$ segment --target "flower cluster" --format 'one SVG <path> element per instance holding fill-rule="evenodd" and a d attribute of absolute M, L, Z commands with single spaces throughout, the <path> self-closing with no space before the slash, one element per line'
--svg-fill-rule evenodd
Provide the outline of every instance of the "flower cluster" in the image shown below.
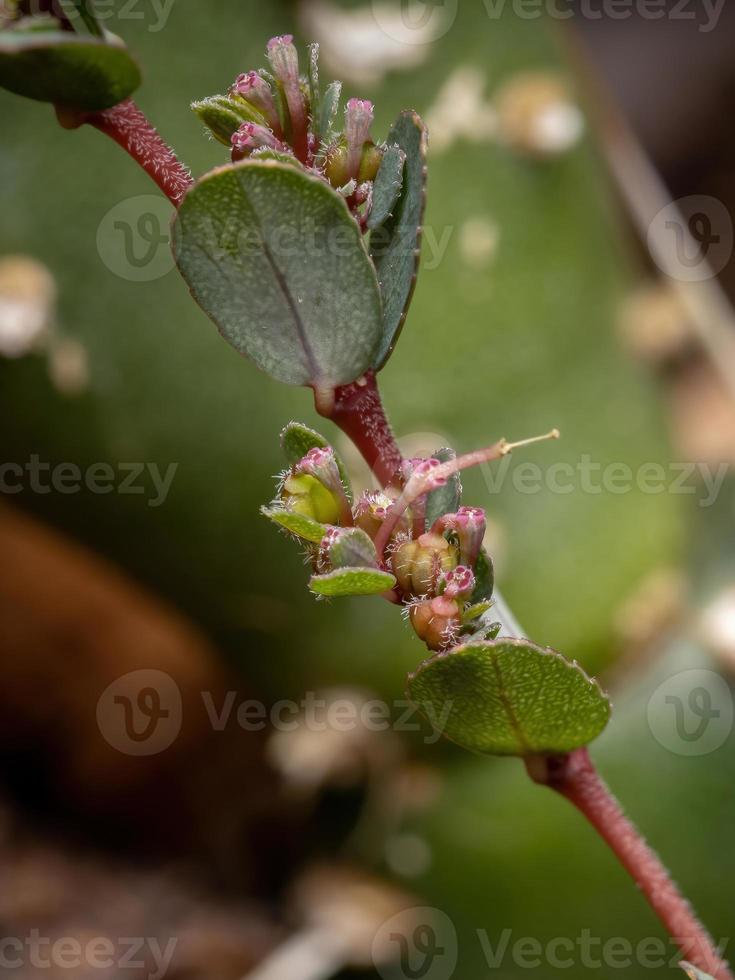
<path fill-rule="evenodd" d="M 486 526 L 485 513 L 481 508 L 460 506 L 460 485 L 456 474 L 447 477 L 439 458 L 406 460 L 401 471 L 386 489 L 365 491 L 354 501 L 343 465 L 334 450 L 317 432 L 292 422 L 282 432 L 282 442 L 291 465 L 280 477 L 277 497 L 262 513 L 304 544 L 312 572 L 310 588 L 318 596 L 379 595 L 401 606 L 414 630 L 431 650 L 444 651 L 469 635 L 485 638 L 496 633 L 498 624 L 489 624 L 483 617 L 492 605 L 493 574 L 491 561 L 482 547 Z"/>
<path fill-rule="evenodd" d="M 328 182 L 344 196 L 351 210 L 364 226 L 372 204 L 372 188 L 386 149 L 371 140 L 370 132 L 374 108 L 370 101 L 353 98 L 346 102 L 343 132 L 334 129 L 341 96 L 341 83 L 334 82 L 322 93 L 318 76 L 318 44 L 309 45 L 309 70 L 307 76 L 300 73 L 299 57 L 291 34 L 270 39 L 266 53 L 271 70 L 249 71 L 238 76 L 226 95 L 217 96 L 194 103 L 192 107 L 216 138 L 230 146 L 233 162 L 249 158 L 270 158 L 300 166 Z"/>

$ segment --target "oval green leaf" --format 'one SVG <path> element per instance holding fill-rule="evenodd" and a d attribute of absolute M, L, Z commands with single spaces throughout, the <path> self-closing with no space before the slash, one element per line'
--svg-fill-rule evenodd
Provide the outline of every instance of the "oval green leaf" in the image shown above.
<path fill-rule="evenodd" d="M 16 94 L 69 109 L 83 111 L 97 111 L 106 109 L 124 100 L 139 86 L 141 79 L 139 68 L 121 40 L 109 34 L 103 39 L 59 31 L 5 30 L 0 33 L 0 86 Z"/>
<path fill-rule="evenodd" d="M 336 568 L 377 567 L 378 563 L 377 553 L 373 542 L 366 532 L 359 528 L 354 527 L 344 529 L 329 547 L 329 561 Z"/>
<path fill-rule="evenodd" d="M 494 567 L 491 559 L 484 548 L 479 553 L 474 568 L 476 583 L 470 601 L 475 604 L 492 598 L 494 586 Z"/>
<path fill-rule="evenodd" d="M 403 172 L 406 155 L 397 144 L 386 148 L 373 185 L 371 209 L 367 220 L 367 227 L 372 230 L 387 221 L 391 216 L 393 208 L 400 194 L 403 183 Z"/>
<path fill-rule="evenodd" d="M 425 203 L 427 134 L 425 126 L 416 112 L 406 111 L 401 114 L 389 133 L 386 141 L 389 146 L 397 144 L 405 155 L 402 192 L 389 217 L 371 232 L 370 251 L 378 276 L 383 304 L 384 327 L 381 342 L 373 364 L 375 370 L 380 370 L 391 355 L 406 317 L 416 282 L 420 253 L 420 244 Z"/>
<path fill-rule="evenodd" d="M 596 682 L 589 678 L 579 666 L 564 659 L 560 654 L 527 641 L 501 638 L 490 642 L 471 642 L 428 660 L 409 678 L 409 695 L 434 724 L 441 718 L 442 734 L 466 749 L 484 754 L 522 756 L 541 753 L 564 753 L 587 744 L 601 733 L 610 717 L 610 703 Z"/>
<path fill-rule="evenodd" d="M 262 507 L 260 512 L 270 520 L 290 533 L 300 538 L 317 544 L 321 542 L 327 530 L 327 526 L 309 517 L 281 507 Z"/>
<path fill-rule="evenodd" d="M 176 261 L 194 297 L 231 345 L 278 381 L 328 390 L 356 379 L 370 366 L 382 334 L 381 307 L 375 272 L 368 258 L 359 229 L 342 198 L 324 181 L 295 168 L 270 161 L 247 161 L 214 170 L 200 179 L 188 192 L 173 223 L 173 244 Z"/>
<path fill-rule="evenodd" d="M 390 574 L 376 568 L 359 568 L 339 569 L 326 574 L 312 576 L 309 583 L 310 589 L 318 595 L 332 597 L 361 596 L 379 594 L 392 589 L 396 583 L 396 579 Z"/>

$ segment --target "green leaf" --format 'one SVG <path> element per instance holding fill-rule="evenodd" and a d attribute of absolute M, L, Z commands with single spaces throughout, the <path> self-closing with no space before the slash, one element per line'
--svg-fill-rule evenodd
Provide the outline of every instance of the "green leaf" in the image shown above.
<path fill-rule="evenodd" d="M 139 68 L 120 39 L 108 34 L 104 40 L 63 31 L 4 30 L 0 32 L 0 86 L 20 95 L 39 101 L 49 102 L 64 108 L 82 111 L 99 111 L 110 107 L 125 99 L 139 86 L 141 79 Z"/>
<path fill-rule="evenodd" d="M 248 161 L 219 168 L 201 178 L 188 192 L 176 216 L 173 228 L 173 246 L 178 266 L 198 303 L 210 316 L 229 343 L 274 378 L 285 383 L 327 389 L 355 380 L 370 366 L 382 333 L 380 298 L 374 272 L 357 226 L 342 198 L 321 179 L 273 161 Z"/>
<path fill-rule="evenodd" d="M 590 679 L 576 663 L 571 663 L 552 650 L 539 647 L 529 641 L 502 638 L 491 642 L 471 642 L 427 660 L 409 679 L 409 695 L 431 720 L 442 719 L 442 734 L 466 749 L 486 754 L 522 756 L 539 753 L 564 753 L 585 745 L 601 733 L 610 717 L 609 701 L 596 682 Z"/>
<path fill-rule="evenodd" d="M 406 156 L 403 150 L 397 145 L 387 147 L 385 151 L 373 185 L 371 209 L 367 221 L 367 227 L 371 230 L 382 224 L 390 218 L 392 210 L 400 194 L 403 184 L 403 172 Z"/>
<path fill-rule="evenodd" d="M 283 428 L 280 435 L 281 445 L 288 463 L 292 465 L 297 463 L 313 448 L 332 448 L 336 462 L 344 488 L 349 500 L 352 501 L 352 489 L 348 474 L 341 458 L 327 440 L 321 434 L 302 423 L 291 421 Z"/>
<path fill-rule="evenodd" d="M 459 474 L 455 473 L 450 476 L 446 483 L 427 494 L 426 503 L 426 526 L 428 530 L 437 519 L 445 514 L 456 512 L 460 505 L 461 495 L 461 484 Z M 431 455 L 443 463 L 456 458 L 456 453 L 450 448 L 442 448 Z"/>
<path fill-rule="evenodd" d="M 321 103 L 319 125 L 319 131 L 322 140 L 328 139 L 333 130 L 334 122 L 338 111 L 341 94 L 342 84 L 338 80 L 330 84 L 327 88 Z"/>
<path fill-rule="evenodd" d="M 709 974 L 702 971 L 686 961 L 681 960 L 678 965 L 688 976 L 692 980 L 714 980 L 714 978 Z"/>
<path fill-rule="evenodd" d="M 400 115 L 387 137 L 387 145 L 397 144 L 406 155 L 402 192 L 391 216 L 371 232 L 370 251 L 377 271 L 383 302 L 384 329 L 381 343 L 374 362 L 375 369 L 380 370 L 391 355 L 406 317 L 417 277 L 423 216 L 425 204 L 427 133 L 422 120 L 415 112 L 407 111 Z"/>
<path fill-rule="evenodd" d="M 347 528 L 342 531 L 337 539 L 329 548 L 329 559 L 331 564 L 337 568 L 377 567 L 378 563 L 377 553 L 372 540 L 361 528 Z"/>
<path fill-rule="evenodd" d="M 464 610 L 462 614 L 462 621 L 463 625 L 472 622 L 481 616 L 491 608 L 493 604 L 491 600 L 486 600 L 471 605 Z"/>
<path fill-rule="evenodd" d="M 356 596 L 380 594 L 393 588 L 397 582 L 391 574 L 378 569 L 365 567 L 357 568 L 339 569 L 326 574 L 311 576 L 309 587 L 314 593 L 325 596 L 334 597 Z"/>
<path fill-rule="evenodd" d="M 481 549 L 474 567 L 476 582 L 470 601 L 474 604 L 490 599 L 492 597 L 494 585 L 494 569 L 492 561 L 485 549 Z"/>
<path fill-rule="evenodd" d="M 218 141 L 231 147 L 231 137 L 239 128 L 243 122 L 253 122 L 267 127 L 267 121 L 258 111 L 243 99 L 234 96 L 218 95 L 193 102 L 190 107 Z"/>
<path fill-rule="evenodd" d="M 327 526 L 307 516 L 279 507 L 262 507 L 261 512 L 264 516 L 289 532 L 305 540 L 319 544 L 327 531 Z"/>

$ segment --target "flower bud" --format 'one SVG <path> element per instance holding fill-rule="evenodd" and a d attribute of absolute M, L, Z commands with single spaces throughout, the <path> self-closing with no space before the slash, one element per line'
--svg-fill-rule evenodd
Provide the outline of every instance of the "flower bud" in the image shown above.
<path fill-rule="evenodd" d="M 288 108 L 291 124 L 291 142 L 297 157 L 301 160 L 305 160 L 307 152 L 307 135 L 308 115 L 306 99 L 302 90 L 299 74 L 299 65 L 298 54 L 291 34 L 272 38 L 267 44 L 267 55 L 276 77 L 281 84 Z"/>
<path fill-rule="evenodd" d="M 364 144 L 361 156 L 357 177 L 359 182 L 374 181 L 383 158 L 383 150 L 370 141 Z"/>
<path fill-rule="evenodd" d="M 348 153 L 347 148 L 343 140 L 339 140 L 328 150 L 325 163 L 325 175 L 333 187 L 338 188 L 345 186 L 352 179 L 348 169 Z"/>
<path fill-rule="evenodd" d="M 245 121 L 232 135 L 231 140 L 233 161 L 237 161 L 249 156 L 252 151 L 261 147 L 282 151 L 287 151 L 287 147 L 276 138 L 271 130 L 257 124 Z"/>
<path fill-rule="evenodd" d="M 481 549 L 486 529 L 486 518 L 485 511 L 481 508 L 476 507 L 462 506 L 456 513 L 444 515 L 437 520 L 432 528 L 432 532 L 441 534 L 448 530 L 454 531 L 459 541 L 460 560 L 463 564 L 473 569 Z"/>
<path fill-rule="evenodd" d="M 440 651 L 445 649 L 453 644 L 461 627 L 461 619 L 460 608 L 457 602 L 444 596 L 434 598 L 415 603 L 410 607 L 409 614 L 410 621 L 415 631 L 431 650 Z"/>
<path fill-rule="evenodd" d="M 390 558 L 391 568 L 404 595 L 409 596 L 424 596 L 436 593 L 442 574 L 456 567 L 458 560 L 457 549 L 442 536 L 429 533 L 425 533 L 415 540 L 403 541 L 395 550 Z"/>
<path fill-rule="evenodd" d="M 438 592 L 445 597 L 462 601 L 469 600 L 475 588 L 476 580 L 472 569 L 464 565 L 459 565 L 455 568 L 442 573 L 438 585 Z"/>
<path fill-rule="evenodd" d="M 306 475 L 318 481 L 339 505 L 339 523 L 352 524 L 352 513 L 337 463 L 334 451 L 330 446 L 314 447 L 293 467 L 293 474 L 297 476 Z M 336 520 L 329 523 L 337 523 Z"/>
<path fill-rule="evenodd" d="M 283 483 L 282 500 L 287 509 L 291 510 L 324 524 L 335 524 L 339 522 L 341 511 L 341 501 L 332 493 L 315 477 L 307 474 L 295 475 L 291 474 Z"/>
<path fill-rule="evenodd" d="M 358 178 L 364 147 L 368 141 L 370 129 L 373 119 L 373 104 L 369 101 L 352 98 L 348 101 L 345 111 L 345 135 L 347 147 L 347 158 L 346 165 L 349 178 Z"/>
<path fill-rule="evenodd" d="M 267 80 L 253 70 L 239 75 L 230 90 L 230 95 L 238 95 L 244 99 L 264 116 L 273 132 L 279 139 L 283 134 L 278 111 L 271 87 Z"/>

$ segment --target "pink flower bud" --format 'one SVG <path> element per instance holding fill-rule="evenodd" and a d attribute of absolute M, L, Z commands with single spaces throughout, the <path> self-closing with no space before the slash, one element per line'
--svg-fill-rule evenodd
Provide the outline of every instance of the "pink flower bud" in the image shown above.
<path fill-rule="evenodd" d="M 282 85 L 291 121 L 291 142 L 296 155 L 302 162 L 306 160 L 308 149 L 308 138 L 307 134 L 308 118 L 307 103 L 300 83 L 298 54 L 291 34 L 272 38 L 267 44 L 267 55 L 275 75 Z"/>
<path fill-rule="evenodd" d="M 470 598 L 474 590 L 476 582 L 472 569 L 464 565 L 458 565 L 457 567 L 443 573 L 440 578 L 438 592 L 448 598 L 465 601 Z"/>
<path fill-rule="evenodd" d="M 287 147 L 276 138 L 271 130 L 254 123 L 244 122 L 231 137 L 233 160 L 239 160 L 249 155 L 253 150 L 263 147 L 281 151 L 288 151 Z"/>
<path fill-rule="evenodd" d="M 314 447 L 295 465 L 294 472 L 298 474 L 309 474 L 318 480 L 333 493 L 344 493 L 343 486 L 334 453 L 331 447 Z"/>
<path fill-rule="evenodd" d="M 241 96 L 265 117 L 274 133 L 278 138 L 283 136 L 278 111 L 270 84 L 254 70 L 249 72 L 239 75 L 230 90 L 232 94 Z"/>
<path fill-rule="evenodd" d="M 357 179 L 359 175 L 364 145 L 369 139 L 369 135 L 374 113 L 373 104 L 367 100 L 361 100 L 353 98 L 348 101 L 345 111 L 345 135 L 347 146 L 347 160 L 346 167 L 349 177 Z"/>
<path fill-rule="evenodd" d="M 486 529 L 486 517 L 485 512 L 482 508 L 463 506 L 456 513 L 444 515 L 437 520 L 432 528 L 434 533 L 443 533 L 447 530 L 453 530 L 459 539 L 460 557 L 461 563 L 473 569 L 481 549 Z"/>

